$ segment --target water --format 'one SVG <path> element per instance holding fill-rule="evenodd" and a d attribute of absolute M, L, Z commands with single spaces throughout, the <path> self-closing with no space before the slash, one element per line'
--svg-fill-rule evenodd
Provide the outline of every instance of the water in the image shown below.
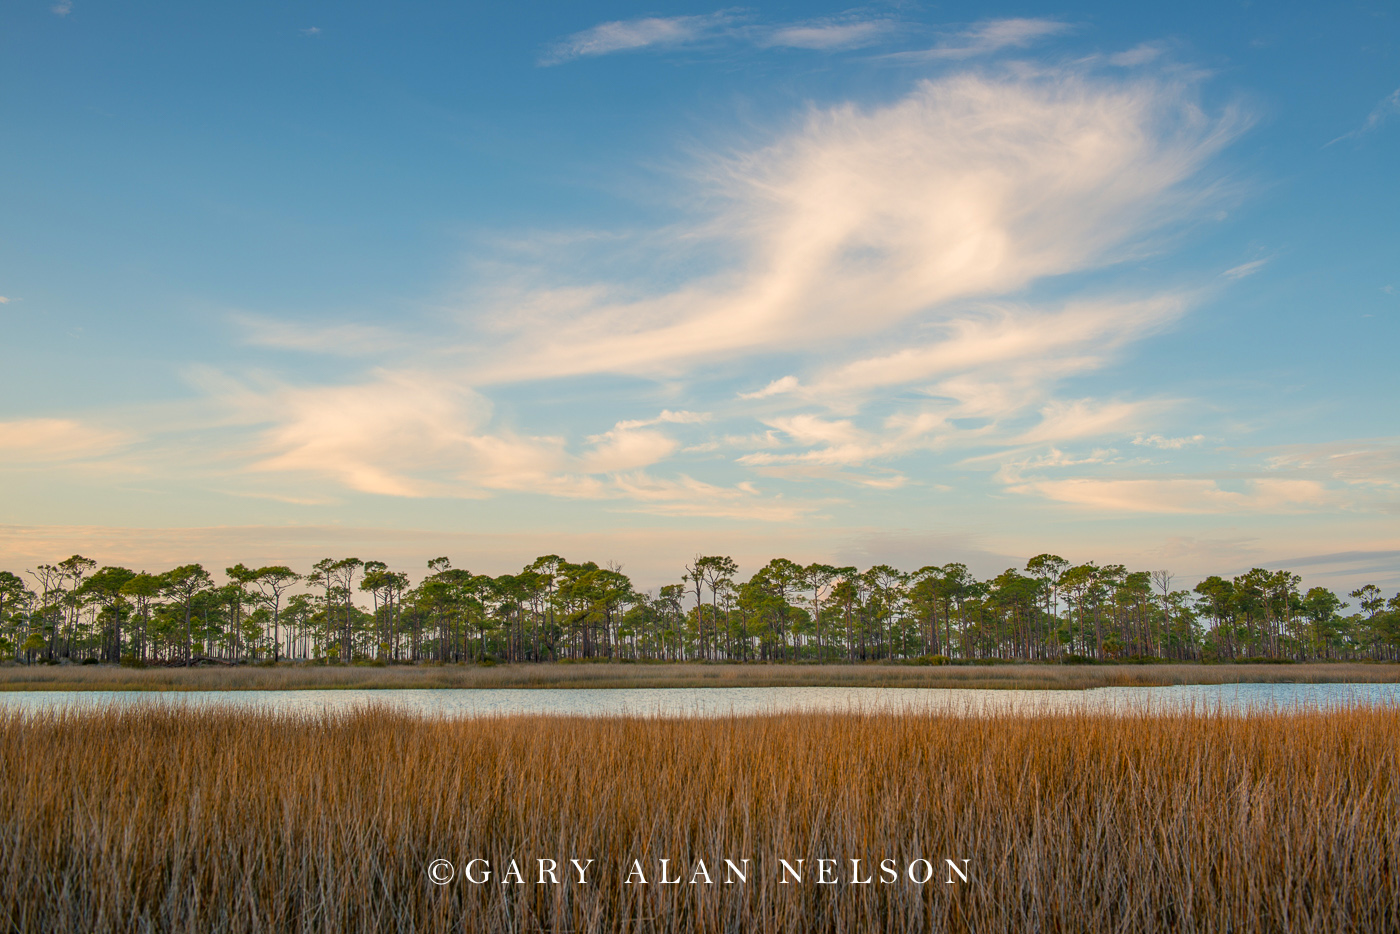
<path fill-rule="evenodd" d="M 428 715 L 477 717 L 514 714 L 682 716 L 715 716 L 793 711 L 916 711 L 963 715 L 1004 711 L 1050 713 L 1084 710 L 1115 712 L 1218 709 L 1237 712 L 1302 706 L 1321 707 L 1400 704 L 1400 684 L 1258 684 L 1103 688 L 1081 691 L 826 687 L 602 689 L 445 689 L 157 692 L 122 691 L 108 692 L 0 692 L 0 710 L 32 711 L 131 705 L 176 705 L 267 710 L 302 715 L 342 712 L 370 706 Z"/>

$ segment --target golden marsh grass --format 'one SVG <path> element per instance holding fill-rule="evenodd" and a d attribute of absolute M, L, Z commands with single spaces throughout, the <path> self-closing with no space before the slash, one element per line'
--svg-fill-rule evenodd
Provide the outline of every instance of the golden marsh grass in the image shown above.
<path fill-rule="evenodd" d="M 310 665 L 132 668 L 74 665 L 0 665 L 0 690 L 140 690 L 149 691 L 443 688 L 654 688 L 823 686 L 846 687 L 901 687 L 1080 690 L 1098 687 L 1257 682 L 1350 683 L 1400 682 L 1400 664 L 1342 662 L 1285 665 L 1229 664 L 1084 665 L 1016 664 L 953 666 L 924 666 L 893 664 L 833 665 L 782 664 L 766 665 L 659 663 L 517 664 L 513 665 L 330 666 Z"/>
<path fill-rule="evenodd" d="M 375 710 L 317 718 L 177 707 L 0 715 L 0 916 L 9 930 L 238 932 L 597 931 L 1381 931 L 1400 926 L 1400 710 L 1384 708 L 1229 715 L 1160 714 L 943 717 L 910 714 L 784 715 L 683 720 L 521 717 L 469 720 L 427 719 Z M 898 883 L 851 884 L 852 858 L 866 868 L 888 857 L 901 872 Z M 480 886 L 462 881 L 461 866 L 474 858 L 489 860 L 495 875 Z M 907 880 L 903 869 L 918 857 L 931 860 L 935 876 L 923 886 Z M 453 861 L 458 877 L 439 887 L 425 872 L 435 857 Z M 747 883 L 724 885 L 724 859 L 751 860 Z M 780 859 L 804 860 L 804 883 L 781 884 Z M 536 883 L 537 858 L 559 862 L 561 885 Z M 970 882 L 945 883 L 947 859 L 969 859 Z M 815 859 L 836 859 L 836 884 L 816 884 Z M 570 858 L 593 859 L 586 886 L 571 882 Z M 655 868 L 662 857 L 685 883 L 660 885 Z M 632 859 L 640 860 L 649 884 L 622 884 Z M 513 858 L 526 881 L 499 881 Z M 716 882 L 689 882 L 700 859 Z"/>

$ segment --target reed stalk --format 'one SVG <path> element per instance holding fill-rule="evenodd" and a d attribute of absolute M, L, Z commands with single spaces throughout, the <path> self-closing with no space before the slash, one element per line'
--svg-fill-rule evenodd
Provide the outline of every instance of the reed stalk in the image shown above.
<path fill-rule="evenodd" d="M 444 721 L 375 709 L 316 717 L 163 706 L 0 716 L 0 926 L 13 931 L 346 932 L 545 931 L 557 932 L 1140 931 L 1380 931 L 1400 928 L 1400 709 L 1348 708 L 1253 713 L 1005 714 L 951 717 L 914 713 L 781 714 L 710 719 L 513 717 Z M 899 868 L 898 882 L 852 884 L 851 859 L 864 875 L 886 858 Z M 491 881 L 473 885 L 461 870 L 473 858 L 490 861 Z M 454 881 L 437 886 L 426 873 L 434 858 L 453 863 Z M 750 860 L 747 881 L 727 885 L 725 860 Z M 560 884 L 537 883 L 539 859 L 556 860 Z M 911 883 L 905 867 L 929 859 L 932 880 Z M 818 884 L 818 859 L 836 859 L 835 884 Z M 803 882 L 782 884 L 782 858 L 802 868 Z M 578 885 L 568 859 L 594 860 Z M 679 884 L 660 884 L 656 871 L 662 858 Z M 648 884 L 622 881 L 637 859 Z M 714 884 L 691 882 L 702 859 Z M 969 872 L 949 885 L 949 858 Z M 525 881 L 501 880 L 514 859 Z"/>

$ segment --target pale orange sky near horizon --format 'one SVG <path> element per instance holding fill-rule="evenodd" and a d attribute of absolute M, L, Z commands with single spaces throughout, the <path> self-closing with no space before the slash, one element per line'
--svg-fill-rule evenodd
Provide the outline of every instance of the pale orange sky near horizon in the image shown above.
<path fill-rule="evenodd" d="M 928 564 L 965 563 L 980 577 L 990 577 L 1010 567 L 1023 568 L 1026 559 L 1047 549 L 1012 551 L 1006 545 L 904 530 L 838 529 L 818 540 L 808 529 L 710 529 L 680 538 L 671 530 L 623 529 L 591 534 L 541 532 L 483 533 L 371 528 L 238 526 L 173 529 L 65 527 L 25 527 L 0 525 L 0 567 L 17 573 L 79 553 L 99 562 L 157 572 L 182 564 L 199 562 L 214 573 L 239 562 L 249 566 L 286 564 L 302 574 L 322 558 L 358 557 L 364 560 L 380 560 L 418 580 L 425 576 L 427 559 L 447 555 L 456 566 L 491 575 L 514 573 L 538 556 L 552 553 L 574 562 L 618 563 L 637 585 L 649 590 L 679 581 L 685 564 L 697 554 L 725 554 L 734 557 L 746 577 L 772 558 L 865 567 L 886 563 L 907 572 Z M 1129 549 L 1114 553 L 1084 549 L 1082 542 L 1056 552 L 1074 562 L 1124 563 L 1132 570 L 1171 570 L 1176 576 L 1175 587 L 1186 589 L 1208 574 L 1235 575 L 1257 565 L 1302 574 L 1304 587 L 1325 585 L 1343 594 L 1368 582 L 1393 590 L 1399 582 L 1393 569 L 1400 558 L 1400 541 L 1369 543 L 1370 547 L 1297 553 L 1272 550 L 1263 541 L 1166 541 L 1154 549 Z"/>

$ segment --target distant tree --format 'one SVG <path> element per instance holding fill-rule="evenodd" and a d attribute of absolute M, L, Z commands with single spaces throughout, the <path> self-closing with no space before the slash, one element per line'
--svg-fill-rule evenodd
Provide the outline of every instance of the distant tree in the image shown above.
<path fill-rule="evenodd" d="M 71 657 L 78 623 L 78 616 L 82 603 L 77 595 L 86 577 L 97 568 L 97 561 L 76 554 L 59 563 L 57 567 L 62 579 L 71 585 L 61 597 L 61 604 L 67 609 L 64 642 L 61 654 L 65 657 Z"/>
<path fill-rule="evenodd" d="M 196 596 L 213 585 L 212 578 L 199 563 L 176 567 L 162 576 L 162 592 L 184 608 L 184 661 L 187 666 L 191 664 L 193 654 L 192 619 Z"/>
<path fill-rule="evenodd" d="M 101 657 L 103 661 L 116 662 L 120 660 L 122 637 L 122 616 L 127 607 L 124 588 L 136 576 L 135 572 L 119 567 L 104 567 L 86 580 L 81 589 L 80 593 L 93 599 L 103 608 L 102 616 L 108 620 L 101 646 Z"/>
<path fill-rule="evenodd" d="M 1046 642 L 1047 652 L 1053 652 L 1057 647 L 1049 638 L 1050 633 L 1058 629 L 1051 621 L 1058 622 L 1058 605 L 1061 576 L 1070 566 L 1069 562 L 1058 555 L 1043 553 L 1032 558 L 1027 562 L 1026 570 L 1029 575 L 1038 582 L 1046 621 Z"/>
<path fill-rule="evenodd" d="M 833 581 L 839 577 L 839 572 L 834 566 L 814 562 L 802 569 L 802 584 L 812 592 L 812 610 L 816 631 L 818 661 L 825 661 L 825 645 L 822 624 L 821 610 L 824 593 L 828 592 Z"/>
<path fill-rule="evenodd" d="M 781 657 L 790 658 L 788 640 L 791 631 L 789 616 L 790 603 L 789 594 L 793 594 L 803 587 L 804 568 L 789 559 L 783 558 L 775 558 L 757 572 L 755 578 L 765 587 L 778 598 L 777 615 L 775 620 L 777 641 Z"/>
<path fill-rule="evenodd" d="M 29 591 L 22 578 L 8 571 L 0 571 L 0 628 L 8 628 L 14 636 L 15 654 L 17 661 L 31 636 L 28 625 L 23 639 L 20 638 L 16 621 L 18 607 L 28 605 L 33 596 Z"/>
<path fill-rule="evenodd" d="M 240 658 L 243 612 L 244 607 L 249 599 L 249 588 L 258 580 L 259 572 L 240 563 L 225 570 L 225 574 L 229 577 L 232 589 L 229 604 L 232 614 L 230 631 L 232 635 L 231 653 L 234 659 Z"/>
<path fill-rule="evenodd" d="M 163 585 L 161 577 L 142 572 L 135 575 L 122 586 L 123 595 L 135 601 L 135 616 L 139 623 L 139 628 L 135 635 L 135 644 L 133 648 L 133 654 L 137 661 L 145 661 L 148 646 L 150 618 L 152 603 L 160 595 Z"/>
<path fill-rule="evenodd" d="M 264 566 L 255 573 L 253 580 L 263 596 L 264 600 L 271 605 L 273 620 L 273 662 L 280 660 L 280 611 L 283 596 L 289 588 L 301 580 L 301 576 L 286 566 Z"/>
<path fill-rule="evenodd" d="M 733 576 L 738 570 L 735 562 L 729 556 L 708 556 L 697 559 L 696 567 L 701 577 L 710 589 L 712 600 L 712 608 L 711 619 L 717 642 L 719 626 L 719 594 L 733 583 Z M 726 644 L 726 655 L 731 654 Z"/>

